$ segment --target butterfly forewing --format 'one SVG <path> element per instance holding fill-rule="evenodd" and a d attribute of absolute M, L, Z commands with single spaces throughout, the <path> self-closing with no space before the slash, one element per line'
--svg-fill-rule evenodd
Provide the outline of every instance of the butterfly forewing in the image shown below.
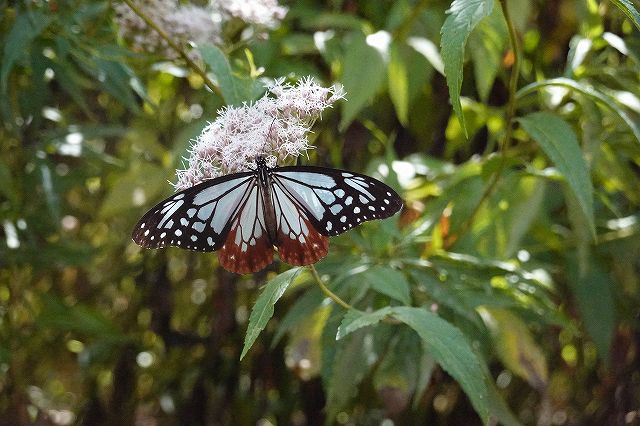
<path fill-rule="evenodd" d="M 385 184 L 368 176 L 336 169 L 306 166 L 293 166 L 274 169 L 272 175 L 277 187 L 294 199 L 307 211 L 309 220 L 319 233 L 328 236 L 334 236 L 342 233 L 365 221 L 390 217 L 402 208 L 402 201 L 395 191 Z"/>
<path fill-rule="evenodd" d="M 132 234 L 132 239 L 141 246 L 147 248 L 160 248 L 170 245 L 188 249 L 204 251 L 216 251 L 222 246 L 231 227 L 230 218 L 238 211 L 239 207 L 248 196 L 250 189 L 256 185 L 256 178 L 254 172 L 245 172 L 212 179 L 177 193 L 155 206 L 139 220 Z"/>

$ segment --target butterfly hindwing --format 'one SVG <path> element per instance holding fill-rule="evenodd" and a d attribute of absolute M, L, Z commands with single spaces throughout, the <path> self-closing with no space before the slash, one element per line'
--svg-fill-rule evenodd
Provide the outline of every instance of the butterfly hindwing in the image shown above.
<path fill-rule="evenodd" d="M 230 221 L 230 229 L 225 242 L 218 255 L 220 263 L 227 270 L 237 273 L 247 273 L 260 271 L 273 261 L 273 248 L 269 240 L 265 219 L 264 203 L 260 187 L 256 182 Z"/>
<path fill-rule="evenodd" d="M 320 234 L 328 236 L 334 236 L 342 233 L 365 221 L 390 217 L 402 208 L 402 201 L 395 191 L 385 184 L 369 176 L 337 169 L 307 166 L 276 167 L 272 174 L 276 186 L 293 198 L 308 212 L 308 219 Z"/>
<path fill-rule="evenodd" d="M 328 238 L 317 231 L 306 210 L 300 202 L 272 180 L 271 188 L 274 207 L 279 255 L 284 262 L 294 265 L 307 265 L 317 262 L 327 254 L 329 243 Z"/>
<path fill-rule="evenodd" d="M 245 172 L 212 179 L 177 193 L 158 204 L 146 213 L 138 222 L 132 234 L 132 239 L 141 246 L 147 248 L 160 248 L 171 245 L 186 249 L 205 251 L 216 251 L 222 246 L 231 227 L 229 219 L 237 210 L 251 187 L 256 185 L 256 178 L 254 172 Z"/>

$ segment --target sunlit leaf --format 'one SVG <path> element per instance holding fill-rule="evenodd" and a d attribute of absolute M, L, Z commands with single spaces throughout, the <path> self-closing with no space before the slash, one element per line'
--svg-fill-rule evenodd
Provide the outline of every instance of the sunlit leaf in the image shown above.
<path fill-rule="evenodd" d="M 518 119 L 525 130 L 541 147 L 565 178 L 568 186 L 576 197 L 585 221 L 593 236 L 595 236 L 595 229 L 593 207 L 593 189 L 588 167 L 580 149 L 575 133 L 569 124 L 556 115 L 544 112 L 537 112 Z"/>
<path fill-rule="evenodd" d="M 493 0 L 454 0 L 447 12 L 449 14 L 441 30 L 441 49 L 443 62 L 452 105 L 455 112 L 464 130 L 465 136 L 467 133 L 460 98 L 463 76 L 463 66 L 466 40 L 478 23 L 492 12 L 494 5 Z"/>
<path fill-rule="evenodd" d="M 604 105 L 618 115 L 621 120 L 630 128 L 636 140 L 640 143 L 640 127 L 632 117 L 618 104 L 614 98 L 591 86 L 568 78 L 556 78 L 554 79 L 544 80 L 530 84 L 520 89 L 516 94 L 516 98 L 520 99 L 525 96 L 540 90 L 548 86 L 552 86 L 563 87 L 569 89 L 586 96 L 595 102 Z"/>
<path fill-rule="evenodd" d="M 249 323 L 240 359 L 244 357 L 259 335 L 262 330 L 266 327 L 267 323 L 274 313 L 274 305 L 284 293 L 287 288 L 303 269 L 298 267 L 286 271 L 272 279 L 268 282 L 258 297 L 254 305 L 249 319 Z"/>

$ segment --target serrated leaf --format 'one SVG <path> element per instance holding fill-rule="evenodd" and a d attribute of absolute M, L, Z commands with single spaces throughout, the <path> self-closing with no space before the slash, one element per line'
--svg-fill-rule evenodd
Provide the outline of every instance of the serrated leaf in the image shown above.
<path fill-rule="evenodd" d="M 631 21 L 640 31 L 640 14 L 634 6 L 632 2 L 628 0 L 610 0 L 613 4 L 617 6 Z"/>
<path fill-rule="evenodd" d="M 548 86 L 553 86 L 564 87 L 586 96 L 593 101 L 599 104 L 603 104 L 617 114 L 632 131 L 637 141 L 640 142 L 640 128 L 636 123 L 636 121 L 623 110 L 614 98 L 604 93 L 589 85 L 584 84 L 568 78 L 556 78 L 532 83 L 520 89 L 516 94 L 516 99 L 519 100 L 525 96 Z"/>
<path fill-rule="evenodd" d="M 241 105 L 244 100 L 240 89 L 232 72 L 231 67 L 224 53 L 218 47 L 211 45 L 203 45 L 198 47 L 203 59 L 210 68 L 215 76 L 226 105 Z"/>
<path fill-rule="evenodd" d="M 336 340 L 340 340 L 349 334 L 361 328 L 376 324 L 392 313 L 392 307 L 384 307 L 384 308 L 371 312 L 367 313 L 354 309 L 349 310 L 345 315 L 338 329 L 336 336 Z"/>
<path fill-rule="evenodd" d="M 345 47 L 345 53 L 343 65 L 342 83 L 347 94 L 348 101 L 344 103 L 339 128 L 342 131 L 346 129 L 358 114 L 380 89 L 385 79 L 386 73 L 386 66 L 383 57 L 377 49 L 367 44 L 364 35 L 358 32 L 352 34 L 351 40 Z"/>
<path fill-rule="evenodd" d="M 548 379 L 548 372 L 547 363 L 543 352 L 532 336 L 527 326 L 520 318 L 506 309 L 480 307 L 480 313 L 490 331 L 495 344 L 496 352 L 502 363 L 514 373 L 523 378 L 534 388 L 541 391 L 545 389 Z"/>
<path fill-rule="evenodd" d="M 23 13 L 17 16 L 13 25 L 4 42 L 4 49 L 0 71 L 0 87 L 3 93 L 6 91 L 8 77 L 16 62 L 18 60 L 29 51 L 30 43 L 37 37 L 47 28 L 51 21 L 50 17 L 38 11 Z"/>
<path fill-rule="evenodd" d="M 556 115 L 545 112 L 537 112 L 518 119 L 524 129 L 541 147 L 559 171 L 565 178 L 568 186 L 575 196 L 578 202 L 586 223 L 593 237 L 595 237 L 595 228 L 593 208 L 593 189 L 588 167 L 584 159 L 575 134 L 570 125 Z"/>
<path fill-rule="evenodd" d="M 301 266 L 284 272 L 280 274 L 268 282 L 258 297 L 253 307 L 250 317 L 247 331 L 240 359 L 242 360 L 270 319 L 273 315 L 274 311 L 274 306 L 287 288 L 302 270 Z"/>
<path fill-rule="evenodd" d="M 468 37 L 476 26 L 482 19 L 491 14 L 494 4 L 493 0 L 455 0 L 447 12 L 449 14 L 441 30 L 441 49 L 447 83 L 451 101 L 454 111 L 464 130 L 465 136 L 468 136 L 462 110 L 460 98 L 463 76 L 463 67 L 465 47 Z"/>
<path fill-rule="evenodd" d="M 460 330 L 438 316 L 425 309 L 410 307 L 394 307 L 393 312 L 394 317 L 414 329 L 422 339 L 426 342 L 429 352 L 434 358 L 461 386 L 469 398 L 476 411 L 485 423 L 489 418 L 488 391 L 486 383 L 486 369 Z"/>

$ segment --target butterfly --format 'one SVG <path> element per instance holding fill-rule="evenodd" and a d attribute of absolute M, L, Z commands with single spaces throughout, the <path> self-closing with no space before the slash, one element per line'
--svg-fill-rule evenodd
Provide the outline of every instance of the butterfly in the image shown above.
<path fill-rule="evenodd" d="M 268 167 L 264 158 L 258 156 L 254 170 L 221 176 L 201 183 L 175 194 L 156 205 L 139 220 L 132 233 L 132 240 L 144 248 L 159 248 L 170 246 L 199 251 L 218 251 L 219 261 L 224 268 L 235 273 L 257 272 L 272 263 L 275 246 L 282 261 L 294 265 L 308 265 L 316 262 L 328 254 L 329 236 L 338 235 L 365 221 L 390 217 L 401 209 L 402 201 L 398 194 L 384 183 L 365 175 L 337 169 L 309 166 Z"/>

